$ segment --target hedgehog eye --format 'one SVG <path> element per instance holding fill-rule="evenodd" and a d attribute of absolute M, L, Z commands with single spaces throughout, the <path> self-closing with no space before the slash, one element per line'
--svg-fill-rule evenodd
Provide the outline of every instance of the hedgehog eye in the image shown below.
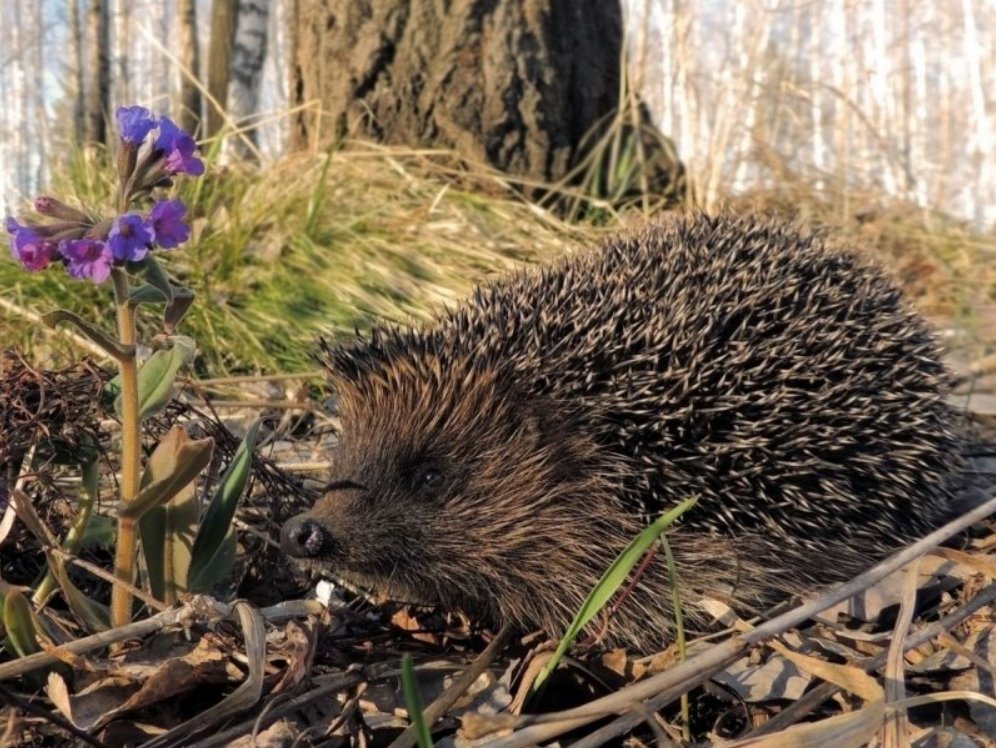
<path fill-rule="evenodd" d="M 442 486 L 444 479 L 443 474 L 438 469 L 431 467 L 425 467 L 418 474 L 416 482 L 416 486 L 419 488 L 436 489 Z"/>

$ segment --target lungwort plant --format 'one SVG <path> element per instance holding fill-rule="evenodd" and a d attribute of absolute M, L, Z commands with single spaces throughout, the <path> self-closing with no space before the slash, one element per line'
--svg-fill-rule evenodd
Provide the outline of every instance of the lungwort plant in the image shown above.
<path fill-rule="evenodd" d="M 115 563 L 110 611 L 82 593 L 66 574 L 64 553 L 52 553 L 53 546 L 71 554 L 77 551 L 92 519 L 99 488 L 98 451 L 79 459 L 82 482 L 79 509 L 70 532 L 61 542 L 50 535 L 21 492 L 13 492 L 19 516 L 48 547 L 49 574 L 34 591 L 34 603 L 40 603 L 58 587 L 75 614 L 92 630 L 123 625 L 131 619 L 138 540 L 140 536 L 149 593 L 168 604 L 185 592 L 207 592 L 230 570 L 236 549 L 231 519 L 248 479 L 257 428 L 252 427 L 203 513 L 196 497 L 195 481 L 212 460 L 213 440 L 191 438 L 182 426 L 174 426 L 143 461 L 142 422 L 169 403 L 178 373 L 191 362 L 197 349 L 193 340 L 176 332 L 193 299 L 193 293 L 171 281 L 156 260 L 158 253 L 174 250 L 191 237 L 184 203 L 166 196 L 177 176 L 200 176 L 204 170 L 194 139 L 165 117 L 158 117 L 140 106 L 119 108 L 116 116 L 120 135 L 116 163 L 119 181 L 113 215 L 109 216 L 50 197 L 36 198 L 34 219 L 6 219 L 13 257 L 29 272 L 52 271 L 60 266 L 74 278 L 112 286 L 117 325 L 113 332 L 63 309 L 44 316 L 47 325 L 68 324 L 109 354 L 117 364 L 118 375 L 106 388 L 121 423 Z M 4 621 L 15 649 L 23 655 L 37 646 L 35 634 L 42 630 L 41 621 L 22 593 L 5 587 Z M 162 313 L 161 332 L 146 344 L 154 351 L 143 363 L 139 362 L 136 317 L 139 308 L 155 308 Z"/>

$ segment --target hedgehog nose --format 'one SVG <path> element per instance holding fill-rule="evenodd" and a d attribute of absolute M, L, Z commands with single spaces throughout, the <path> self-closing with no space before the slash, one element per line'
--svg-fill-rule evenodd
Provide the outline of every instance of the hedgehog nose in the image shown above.
<path fill-rule="evenodd" d="M 291 556 L 302 558 L 311 558 L 329 553 L 332 545 L 332 539 L 327 531 L 317 522 L 306 515 L 299 515 L 292 518 L 285 523 L 281 531 L 281 548 L 284 553 Z"/>

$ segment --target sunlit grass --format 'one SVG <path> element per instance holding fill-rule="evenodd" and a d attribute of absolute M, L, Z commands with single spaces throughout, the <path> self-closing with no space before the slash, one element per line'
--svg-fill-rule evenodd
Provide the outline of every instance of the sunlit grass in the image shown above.
<path fill-rule="evenodd" d="M 444 157 L 432 159 L 418 152 L 361 146 L 331 153 L 287 158 L 256 171 L 214 166 L 203 179 L 186 183 L 180 193 L 194 215 L 194 241 L 175 253 L 159 253 L 167 269 L 199 296 L 184 323 L 184 332 L 199 341 L 201 373 L 220 374 L 263 371 L 292 371 L 314 368 L 309 358 L 317 333 L 340 334 L 367 327 L 376 319 L 404 321 L 423 317 L 433 309 L 456 302 L 478 281 L 521 262 L 553 257 L 568 246 L 600 233 L 600 229 L 571 226 L 527 204 L 512 191 L 495 182 L 487 197 L 449 179 Z M 38 313 L 64 306 L 95 320 L 107 289 L 74 281 L 58 269 L 30 275 L 5 257 L 0 263 L 0 278 L 8 304 L 0 309 L 0 335 L 5 346 L 18 344 L 40 359 L 66 355 L 70 341 L 29 324 L 16 310 Z M 76 163 L 66 180 L 84 203 L 100 206 L 112 187 L 93 176 L 103 170 Z M 69 193 L 64 183 L 57 192 Z"/>
<path fill-rule="evenodd" d="M 210 164 L 206 178 L 186 181 L 180 192 L 194 215 L 194 240 L 176 253 L 159 253 L 170 272 L 199 296 L 182 328 L 201 346 L 197 366 L 202 375 L 310 370 L 316 334 L 342 335 L 368 328 L 374 320 L 413 321 L 463 298 L 476 283 L 520 264 L 552 258 L 568 247 L 593 241 L 624 224 L 645 220 L 636 212 L 621 215 L 609 209 L 589 211 L 589 221 L 572 223 L 525 202 L 497 173 L 468 169 L 446 152 L 383 147 L 358 143 L 327 153 L 295 155 L 255 169 Z M 990 261 L 996 253 L 996 240 L 968 232 L 962 224 L 902 206 L 882 209 L 872 196 L 840 195 L 786 182 L 778 191 L 758 192 L 732 201 L 732 210 L 780 214 L 803 224 L 828 226 L 837 245 L 869 252 L 888 267 L 925 313 L 971 323 L 971 304 L 988 299 L 994 286 Z M 63 306 L 96 321 L 110 290 L 74 281 L 58 270 L 27 274 L 4 253 L 0 258 L 0 344 L 21 346 L 36 362 L 74 360 L 80 352 L 65 335 L 44 330 L 30 317 Z M 79 158 L 66 169 L 51 192 L 60 196 L 74 194 L 87 206 L 106 205 L 113 188 L 107 177 L 113 171 Z"/>

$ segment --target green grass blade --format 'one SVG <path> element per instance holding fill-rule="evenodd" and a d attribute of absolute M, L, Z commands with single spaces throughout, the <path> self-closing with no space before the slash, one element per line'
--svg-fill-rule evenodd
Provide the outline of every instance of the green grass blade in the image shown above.
<path fill-rule="evenodd" d="M 434 743 L 424 717 L 424 709 L 414 674 L 412 656 L 406 652 L 401 659 L 401 681 L 410 721 L 415 729 L 417 741 L 420 748 L 433 748 Z"/>
<path fill-rule="evenodd" d="M 257 420 L 249 429 L 222 478 L 217 490 L 208 507 L 194 542 L 191 554 L 191 563 L 188 575 L 188 591 L 207 592 L 222 573 L 228 573 L 221 561 L 229 558 L 229 567 L 232 560 L 230 553 L 224 553 L 226 538 L 230 536 L 231 525 L 236 509 L 251 476 L 252 457 L 261 423 Z"/>
<path fill-rule="evenodd" d="M 9 641 L 17 655 L 23 657 L 41 651 L 41 647 L 38 642 L 34 615 L 30 604 L 27 599 L 20 591 L 12 590 L 6 596 L 3 602 L 3 620 Z"/>
<path fill-rule="evenodd" d="M 628 544 L 606 571 L 585 600 L 558 646 L 553 656 L 533 683 L 534 694 L 557 666 L 576 638 L 584 628 L 602 609 L 625 582 L 633 568 L 650 548 L 657 539 L 673 522 L 696 503 L 698 498 L 694 497 L 684 501 L 657 519 Z"/>

